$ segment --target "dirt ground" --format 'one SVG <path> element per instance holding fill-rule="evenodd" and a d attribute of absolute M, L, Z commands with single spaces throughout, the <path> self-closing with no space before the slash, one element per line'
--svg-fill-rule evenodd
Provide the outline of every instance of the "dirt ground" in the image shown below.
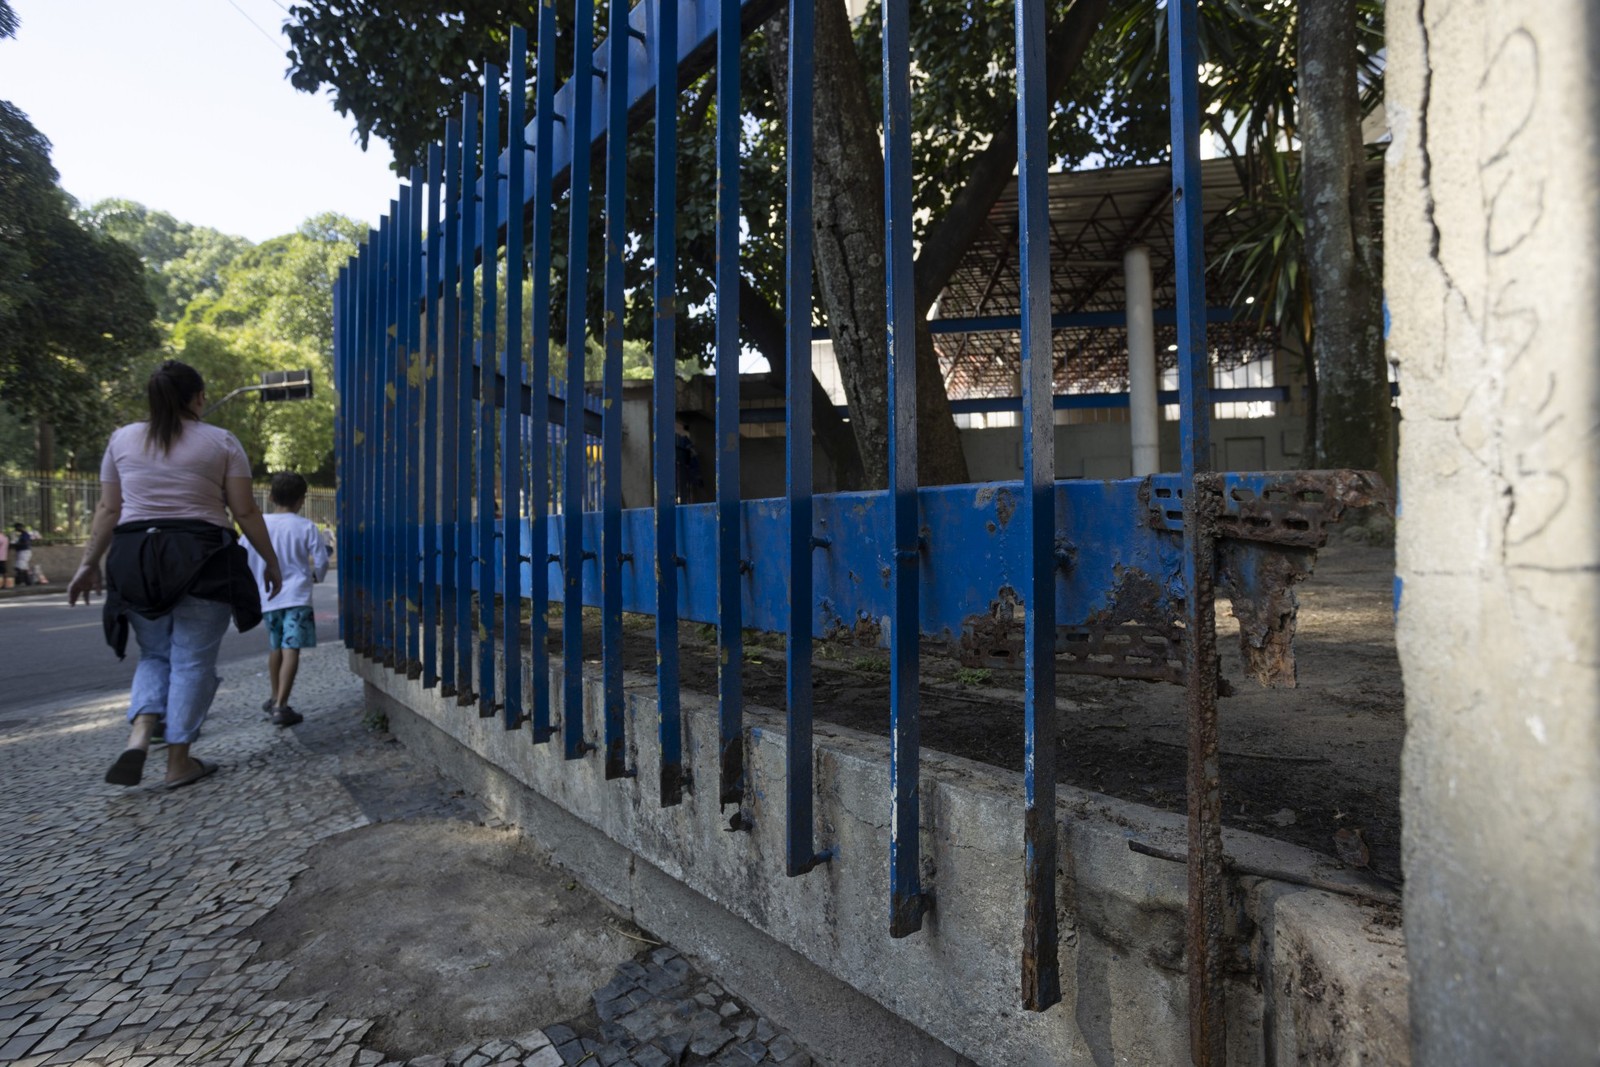
<path fill-rule="evenodd" d="M 1393 550 L 1345 542 L 1332 544 L 1319 552 L 1314 574 L 1298 587 L 1297 688 L 1266 690 L 1245 675 L 1238 652 L 1237 628 L 1226 599 L 1217 602 L 1218 644 L 1234 694 L 1219 701 L 1225 822 L 1336 857 L 1335 834 L 1357 829 L 1370 852 L 1370 870 L 1385 881 L 1400 883 L 1399 770 L 1405 719 L 1392 609 Z M 1059 781 L 1172 811 L 1184 809 L 1185 730 L 1182 688 L 1175 685 L 1059 674 Z M 923 747 L 1022 771 L 1024 729 L 1020 672 L 966 669 L 929 645 L 923 653 L 922 736 Z M 883 651 L 819 642 L 815 660 L 815 708 L 818 719 L 882 735 L 888 732 L 888 660 Z M 784 705 L 784 657 L 782 636 L 750 633 L 747 637 L 745 689 L 747 701 L 780 710 Z M 685 624 L 680 633 L 683 688 L 715 694 L 717 654 L 712 628 Z M 625 667 L 632 671 L 654 673 L 653 619 L 629 617 L 625 632 Z M 586 619 L 586 659 L 599 657 L 598 617 Z"/>

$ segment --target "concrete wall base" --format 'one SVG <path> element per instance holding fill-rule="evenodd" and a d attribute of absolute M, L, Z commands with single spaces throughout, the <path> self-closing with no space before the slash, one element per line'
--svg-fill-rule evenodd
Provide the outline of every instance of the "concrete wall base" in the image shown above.
<path fill-rule="evenodd" d="M 819 1058 L 842 1064 L 896 1063 L 914 1067 L 962 1067 L 972 1063 L 754 927 L 633 854 L 458 743 L 414 711 L 369 685 L 369 705 L 387 713 L 391 731 L 411 752 L 475 794 L 490 799 L 497 815 L 541 846 L 592 889 L 628 913 L 633 921 L 704 960 L 708 970 L 764 1015 L 777 1020 Z"/>
<path fill-rule="evenodd" d="M 793 880 L 783 870 L 784 723 L 773 711 L 746 709 L 749 831 L 731 832 L 710 788 L 667 810 L 656 805 L 656 705 L 650 678 L 629 676 L 626 706 L 629 757 L 641 777 L 605 783 L 598 760 L 563 761 L 558 745 L 533 746 L 528 731 L 515 731 L 354 655 L 351 666 L 367 680 L 369 700 L 388 714 L 391 728 L 413 751 L 472 790 L 640 924 L 693 953 L 828 1062 L 840 1064 L 1180 1064 L 1188 1061 L 1184 958 L 1185 867 L 1128 849 L 1130 839 L 1182 854 L 1182 817 L 1078 790 L 1062 789 L 1057 818 L 1062 840 L 1058 903 L 1064 1002 L 1041 1014 L 1021 1010 L 1022 798 L 1019 776 L 957 757 L 923 753 L 923 878 L 936 903 L 921 932 L 898 941 L 887 936 L 888 760 L 885 740 L 819 723 L 816 746 L 818 845 L 840 850 L 834 862 Z M 1229 832 L 1227 853 L 1242 869 L 1284 871 L 1284 880 L 1241 876 L 1230 885 L 1231 931 L 1239 950 L 1228 982 L 1230 1064 L 1408 1062 L 1405 957 L 1394 911 L 1296 883 L 1350 880 L 1323 858 L 1266 838 Z M 713 703 L 685 692 L 685 759 L 696 782 L 717 780 L 716 719 Z M 600 687 L 592 678 L 586 686 L 587 722 L 599 721 Z M 559 673 L 552 678 L 553 705 L 560 707 Z"/>

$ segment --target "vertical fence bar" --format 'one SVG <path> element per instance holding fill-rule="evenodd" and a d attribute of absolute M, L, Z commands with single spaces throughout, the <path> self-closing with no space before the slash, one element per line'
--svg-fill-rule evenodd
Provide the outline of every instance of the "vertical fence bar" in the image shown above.
<path fill-rule="evenodd" d="M 589 217 L 594 31 L 593 0 L 576 0 L 574 19 L 574 72 L 570 84 L 574 92 L 564 131 L 570 139 L 569 246 L 567 269 L 567 348 L 563 512 L 563 746 L 565 759 L 579 758 L 594 747 L 584 736 L 582 572 L 585 554 L 583 543 L 584 476 L 586 455 L 583 421 L 584 414 Z"/>
<path fill-rule="evenodd" d="M 454 250 L 459 260 L 459 379 L 456 447 L 460 455 L 461 469 L 457 484 L 457 582 L 458 588 L 456 629 L 457 647 L 457 704 L 464 707 L 474 701 L 472 670 L 473 611 L 473 561 L 480 552 L 474 543 L 472 438 L 474 422 L 472 368 L 479 362 L 474 335 L 476 232 L 477 207 L 476 198 L 478 99 L 471 94 L 462 94 L 462 148 L 460 190 L 460 245 Z"/>
<path fill-rule="evenodd" d="M 348 364 L 352 318 L 350 293 L 354 267 L 354 256 L 339 271 L 335 289 L 335 332 L 336 344 L 334 358 L 335 389 L 340 399 L 335 412 L 336 478 L 337 598 L 339 610 L 338 637 L 346 647 L 350 647 L 352 634 L 349 615 L 350 566 L 349 555 L 353 544 L 350 525 L 350 495 L 352 487 L 351 450 L 349 440 L 351 413 Z"/>
<path fill-rule="evenodd" d="M 421 678 L 421 609 L 423 578 L 420 563 L 420 508 L 425 477 L 421 457 L 423 433 L 423 401 L 425 381 L 420 302 L 422 279 L 422 228 L 425 176 L 422 168 L 414 166 L 409 171 L 410 207 L 405 224 L 408 252 L 405 263 L 405 316 L 409 355 L 404 377 L 407 405 L 404 423 L 407 429 L 406 463 L 408 480 L 402 561 L 407 579 L 406 609 L 407 675 L 411 679 Z"/>
<path fill-rule="evenodd" d="M 491 717 L 498 711 L 495 674 L 497 561 L 495 498 L 497 357 L 498 279 L 497 275 L 499 118 L 499 67 L 486 63 L 483 94 L 481 206 L 482 264 L 479 364 L 478 489 L 477 529 L 479 606 L 478 617 L 478 692 L 480 717 Z M 521 399 L 507 391 L 504 399 L 509 409 Z"/>
<path fill-rule="evenodd" d="M 814 589 L 813 552 L 818 546 L 813 531 L 812 361 L 811 357 L 813 212 L 814 8 L 810 3 L 789 5 L 786 138 L 785 312 L 786 316 L 786 474 L 788 517 L 790 594 L 787 609 L 786 704 L 786 869 L 789 876 L 804 874 L 832 853 L 818 854 L 814 841 L 813 754 L 812 618 Z"/>
<path fill-rule="evenodd" d="M 1226 1063 L 1226 1021 L 1221 969 L 1223 906 L 1220 774 L 1216 707 L 1217 669 L 1214 622 L 1214 540 L 1215 502 L 1205 477 L 1210 471 L 1211 372 L 1205 328 L 1204 256 L 1199 134 L 1197 0 L 1168 0 L 1168 20 L 1177 329 L 1180 406 L 1180 445 L 1184 490 L 1185 670 L 1188 706 L 1188 875 L 1187 954 L 1191 1059 L 1201 1067 Z"/>
<path fill-rule="evenodd" d="M 404 423 L 405 364 L 407 360 L 404 293 L 406 270 L 405 258 L 406 252 L 405 226 L 409 211 L 409 188 L 402 183 L 392 205 L 390 263 L 391 337 L 385 387 L 390 434 L 385 451 L 392 469 L 388 481 L 390 496 L 387 502 L 387 558 L 385 562 L 390 598 L 388 615 L 392 652 L 391 667 L 402 674 L 405 670 L 405 568 L 399 563 L 404 546 L 406 483 L 409 472 L 405 457 L 407 430 Z"/>
<path fill-rule="evenodd" d="M 553 736 L 548 642 L 549 584 L 549 520 L 551 479 L 549 465 L 548 405 L 551 381 L 549 365 L 553 196 L 554 112 L 557 34 L 555 6 L 547 2 L 539 8 L 534 124 L 535 128 L 531 297 L 532 331 L 529 379 L 532 397 L 528 453 L 530 525 L 530 622 L 532 727 L 532 743 L 544 743 Z"/>
<path fill-rule="evenodd" d="M 423 332 L 422 365 L 423 416 L 421 423 L 423 444 L 422 537 L 421 557 L 422 569 L 421 608 L 423 624 L 422 647 L 422 679 L 425 689 L 438 685 L 438 624 L 440 576 L 438 556 L 440 546 L 439 523 L 440 455 L 440 310 L 443 305 L 441 265 L 442 220 L 440 216 L 443 175 L 442 147 L 430 144 L 427 155 L 427 232 L 423 283 L 425 327 Z"/>
<path fill-rule="evenodd" d="M 375 586 L 377 520 L 375 479 L 378 473 L 379 444 L 374 415 L 374 397 L 375 355 L 380 335 L 379 315 L 380 259 L 379 230 L 370 229 L 363 297 L 366 315 L 361 365 L 360 390 L 362 394 L 364 451 L 362 535 L 363 545 L 362 603 L 363 653 L 369 660 L 379 657 L 376 629 Z"/>
<path fill-rule="evenodd" d="M 335 474 L 335 529 L 341 565 L 348 545 L 348 504 L 349 450 L 346 434 L 348 424 L 346 394 L 347 375 L 343 366 L 348 350 L 347 332 L 348 316 L 345 310 L 348 297 L 347 286 L 350 268 L 348 264 L 338 269 L 332 290 L 333 354 L 333 387 L 339 399 L 334 410 Z M 342 573 L 338 579 L 338 615 L 337 638 L 348 645 L 347 615 L 347 584 Z M 3 528 L 4 516 L 0 514 L 0 528 Z"/>
<path fill-rule="evenodd" d="M 401 667 L 400 619 L 401 615 L 399 569 L 394 565 L 398 551 L 402 470 L 401 435 L 397 370 L 404 357 L 401 345 L 401 310 L 400 299 L 402 227 L 405 189 L 402 184 L 390 204 L 388 247 L 386 257 L 387 278 L 385 287 L 386 315 L 383 379 L 384 421 L 384 460 L 386 471 L 383 485 L 384 547 L 382 569 L 385 593 L 386 665 L 395 670 Z"/>
<path fill-rule="evenodd" d="M 447 118 L 444 154 L 443 247 L 439 250 L 442 320 L 438 369 L 441 432 L 440 539 L 439 581 L 441 586 L 441 624 L 440 647 L 441 694 L 448 697 L 457 694 L 456 658 L 457 599 L 468 594 L 457 586 L 458 523 L 460 464 L 458 395 L 461 390 L 460 313 L 459 297 L 460 186 L 462 127 L 459 119 Z"/>
<path fill-rule="evenodd" d="M 903 937 L 920 929 L 927 902 L 921 890 L 920 870 L 919 703 L 919 576 L 920 546 L 917 497 L 916 346 L 913 280 L 909 86 L 909 0 L 884 0 L 883 61 L 885 153 L 886 285 L 888 312 L 889 481 L 893 515 L 892 553 L 891 666 L 891 937 Z"/>
<path fill-rule="evenodd" d="M 377 658 L 373 580 L 376 560 L 375 540 L 377 533 L 374 480 L 379 470 L 377 462 L 379 443 L 374 422 L 373 379 L 375 372 L 375 356 L 380 330 L 377 320 L 379 311 L 380 253 L 379 230 L 375 227 L 369 230 L 369 241 L 364 255 L 363 304 L 364 316 L 362 346 L 359 368 L 359 388 L 362 406 L 363 470 L 362 484 L 363 498 L 360 524 L 362 541 L 362 595 L 361 614 L 363 638 L 362 653 L 369 659 Z"/>
<path fill-rule="evenodd" d="M 385 397 L 387 350 L 390 341 L 389 268 L 392 208 L 390 213 L 380 217 L 376 249 L 374 299 L 375 305 L 374 340 L 369 367 L 368 387 L 372 396 L 370 448 L 373 454 L 374 474 L 372 486 L 370 587 L 372 595 L 373 658 L 378 663 L 388 666 L 386 563 L 387 533 L 384 506 L 390 466 L 387 461 L 388 433 L 387 407 Z"/>
<path fill-rule="evenodd" d="M 366 478 L 366 559 L 364 580 L 366 604 L 367 657 L 375 662 L 381 662 L 382 655 L 380 570 L 382 565 L 381 548 L 381 532 L 382 422 L 381 357 L 383 337 L 383 232 L 380 218 L 380 229 L 374 230 L 370 246 L 370 266 L 368 278 L 368 303 L 369 313 L 366 357 L 364 363 L 362 384 L 366 402 L 365 416 L 368 460 Z"/>
<path fill-rule="evenodd" d="M 354 516 L 355 543 L 354 566 L 355 575 L 354 592 L 356 647 L 359 654 L 371 658 L 370 601 L 368 593 L 368 572 L 371 556 L 368 538 L 370 515 L 370 481 L 374 448 L 369 422 L 370 394 L 368 383 L 372 328 L 372 265 L 376 257 L 376 230 L 369 229 L 366 242 L 358 256 L 356 300 L 359 318 L 352 361 L 351 395 L 355 413 L 355 422 L 352 435 L 356 461 L 356 510 Z"/>
<path fill-rule="evenodd" d="M 622 373 L 624 318 L 626 313 L 623 252 L 627 242 L 626 203 L 629 30 L 628 4 L 612 3 L 607 40 L 607 122 L 605 186 L 605 299 L 602 425 L 602 524 L 600 553 L 602 592 L 603 742 L 606 780 L 628 777 L 624 723 L 621 566 L 624 561 L 621 540 Z"/>
<path fill-rule="evenodd" d="M 717 592 L 718 596 L 720 803 L 739 804 L 743 795 L 742 674 L 742 576 L 745 568 L 741 550 L 740 455 L 739 227 L 740 80 L 740 0 L 721 0 L 717 36 L 716 78 L 717 128 L 716 260 L 715 273 L 716 352 L 715 420 L 716 437 Z"/>
<path fill-rule="evenodd" d="M 406 241 L 405 232 L 409 209 L 409 188 L 403 184 L 399 188 L 397 200 L 392 202 L 389 299 L 391 307 L 385 389 L 389 432 L 386 436 L 386 457 L 391 469 L 387 483 L 389 497 L 386 501 L 386 555 L 385 568 L 389 599 L 388 619 L 392 652 L 390 662 L 393 669 L 403 674 L 405 670 L 405 570 L 399 563 L 404 545 L 404 517 L 405 485 L 409 470 L 405 460 L 406 427 L 403 420 L 405 376 L 404 369 L 407 358 L 404 296 Z"/>
<path fill-rule="evenodd" d="M 676 402 L 675 389 L 677 92 L 678 5 L 665 1 L 656 6 L 657 25 L 651 41 L 656 83 L 655 111 L 654 270 L 654 374 L 653 387 L 657 606 L 656 629 L 658 655 L 657 678 L 661 756 L 660 797 L 662 806 L 678 805 L 683 797 L 685 775 L 682 760 L 682 728 L 679 689 L 677 541 Z"/>
<path fill-rule="evenodd" d="M 374 574 L 376 595 L 376 632 L 378 637 L 379 661 L 386 667 L 393 668 L 393 589 L 391 566 L 393 542 L 392 513 L 394 469 L 394 406 L 392 372 L 395 355 L 395 332 L 394 254 L 397 202 L 391 199 L 388 212 L 380 221 L 378 345 L 375 349 L 373 383 L 378 475 L 375 482 L 374 514 L 377 532 Z"/>
<path fill-rule="evenodd" d="M 383 551 L 382 574 L 384 593 L 386 640 L 385 664 L 392 670 L 403 670 L 401 631 L 403 608 L 399 568 L 395 566 L 400 546 L 401 490 L 403 475 L 402 431 L 400 424 L 399 370 L 404 358 L 401 341 L 402 228 L 406 193 L 403 184 L 390 204 L 386 257 L 384 365 L 382 376 L 384 425 L 383 440 L 383 460 L 386 470 L 383 486 Z"/>
<path fill-rule="evenodd" d="M 364 440 L 360 418 L 359 365 L 363 319 L 362 288 L 364 269 L 364 247 L 359 246 L 349 262 L 344 306 L 346 351 L 342 363 L 343 383 L 341 391 L 341 406 L 345 412 L 344 434 L 345 452 L 340 473 L 345 502 L 345 530 L 339 545 L 341 613 L 347 647 L 359 653 L 361 646 L 360 603 L 361 555 L 360 514 L 364 503 L 361 481 L 363 451 L 360 447 Z"/>
<path fill-rule="evenodd" d="M 501 626 L 505 682 L 503 720 L 506 730 L 519 729 L 523 720 L 521 667 L 522 629 L 520 620 L 522 541 L 522 431 L 524 420 L 521 403 L 524 365 L 522 299 L 524 272 L 522 192 L 526 169 L 523 135 L 526 105 L 526 30 L 514 25 L 510 37 L 506 187 L 508 191 L 505 246 L 506 262 L 505 305 L 506 316 L 504 353 L 505 401 L 501 416 L 501 472 L 502 522 L 501 567 L 504 583 Z"/>
<path fill-rule="evenodd" d="M 1029 540 L 1025 630 L 1025 886 L 1022 988 L 1025 1008 L 1039 1012 L 1060 1001 L 1055 877 L 1057 856 L 1055 646 L 1056 621 L 1054 525 L 1055 453 L 1053 399 L 1053 341 L 1050 327 L 1051 285 L 1046 87 L 1044 42 L 1047 30 L 1044 0 L 1018 0 L 1015 7 L 1020 255 L 1022 272 L 1021 329 L 1024 494 L 1020 509 Z"/>

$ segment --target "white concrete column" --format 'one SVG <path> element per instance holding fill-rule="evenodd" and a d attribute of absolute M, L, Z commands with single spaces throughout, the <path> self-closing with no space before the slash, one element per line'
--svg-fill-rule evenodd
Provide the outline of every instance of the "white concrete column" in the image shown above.
<path fill-rule="evenodd" d="M 1157 402 L 1158 380 L 1154 345 L 1152 279 L 1149 251 L 1145 246 L 1136 245 L 1125 250 L 1124 261 L 1129 374 L 1132 476 L 1139 477 L 1159 471 L 1159 408 Z"/>
<path fill-rule="evenodd" d="M 1399 0 L 1388 7 L 1387 107 L 1394 136 L 1386 165 L 1385 285 L 1403 397 L 1397 571 L 1402 583 L 1397 636 L 1404 677 L 1407 728 L 1402 771 L 1403 855 L 1415 1065 L 1594 1064 L 1600 1054 L 1600 506 L 1600 161 L 1600 86 L 1592 59 L 1600 43 L 1600 6 L 1592 0 L 1465 1 Z"/>

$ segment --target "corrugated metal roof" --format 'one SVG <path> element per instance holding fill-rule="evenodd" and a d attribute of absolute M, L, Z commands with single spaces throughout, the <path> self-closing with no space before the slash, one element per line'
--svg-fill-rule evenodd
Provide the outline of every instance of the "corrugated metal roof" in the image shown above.
<path fill-rule="evenodd" d="M 1140 243 L 1150 248 L 1156 308 L 1173 307 L 1173 249 L 1170 168 L 1165 164 L 1051 174 L 1049 213 L 1053 313 L 1121 311 L 1124 306 L 1122 259 L 1125 249 Z M 1020 310 L 1018 195 L 1015 180 L 993 207 L 981 232 L 938 301 L 940 318 L 1017 315 Z M 951 397 L 1014 395 L 1020 360 L 1015 330 L 940 335 L 936 339 Z M 1119 391 L 1126 388 L 1126 335 L 1121 328 L 1059 330 L 1054 334 L 1057 391 Z M 1216 159 L 1202 164 L 1209 304 L 1228 304 L 1238 285 L 1218 270 L 1224 252 L 1250 220 L 1230 212 L 1243 190 L 1230 160 Z M 1218 362 L 1236 363 L 1271 354 L 1276 337 L 1249 322 L 1209 325 L 1207 338 Z M 1174 331 L 1157 327 L 1158 354 L 1165 356 Z"/>

